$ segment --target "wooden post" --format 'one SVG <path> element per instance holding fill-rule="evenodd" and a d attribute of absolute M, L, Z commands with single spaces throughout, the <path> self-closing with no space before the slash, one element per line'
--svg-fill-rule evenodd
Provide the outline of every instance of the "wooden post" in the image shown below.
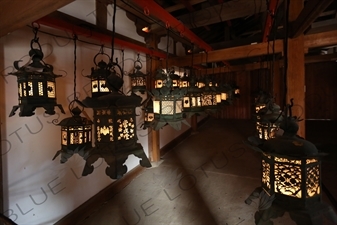
<path fill-rule="evenodd" d="M 304 35 L 302 34 L 294 38 L 288 40 L 288 53 L 286 57 L 288 57 L 287 81 L 286 83 L 287 87 L 287 92 L 286 96 L 287 104 L 290 104 L 290 99 L 294 98 L 294 105 L 292 109 L 293 116 L 301 117 L 300 118 L 305 120 L 305 71 L 304 48 Z M 289 1 L 289 22 L 295 21 L 302 10 L 304 6 L 304 0 L 297 0 L 295 1 Z M 297 123 L 299 124 L 299 130 L 297 134 L 305 139 L 305 121 Z"/>
<path fill-rule="evenodd" d="M 148 128 L 149 132 L 148 133 L 148 145 L 150 157 L 151 162 L 158 162 L 160 159 L 160 131 L 153 130 L 152 128 Z M 160 63 L 159 59 L 155 58 L 152 56 L 148 56 L 146 66 L 147 64 L 147 71 L 150 71 L 151 76 L 147 78 L 147 84 L 148 90 L 150 90 L 155 87 L 154 86 L 154 79 L 153 79 L 160 64 Z M 147 47 L 151 49 L 158 49 L 158 43 L 159 39 L 158 38 L 155 34 L 149 33 L 147 37 L 145 39 Z"/>

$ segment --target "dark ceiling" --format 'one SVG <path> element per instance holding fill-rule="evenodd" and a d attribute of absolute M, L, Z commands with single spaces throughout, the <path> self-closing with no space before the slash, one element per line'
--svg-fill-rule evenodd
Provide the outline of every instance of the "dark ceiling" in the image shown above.
<path fill-rule="evenodd" d="M 285 21 L 287 9 L 288 0 L 154 0 L 156 1 L 149 0 L 148 4 L 154 3 L 165 9 L 165 13 L 179 21 L 196 36 L 208 45 L 214 50 L 258 43 L 269 40 L 270 43 L 277 39 L 284 39 L 286 33 L 284 28 L 288 27 L 287 32 L 292 28 L 290 23 Z M 307 27 L 302 33 L 307 34 L 333 30 L 337 30 L 337 0 L 305 0 L 303 11 L 309 16 L 308 21 L 301 22 Z M 144 15 L 144 8 L 136 3 L 141 1 L 134 0 L 117 0 L 117 5 L 125 10 L 130 19 L 133 19 L 139 30 L 144 26 L 150 24 L 151 32 L 155 33 L 160 36 L 165 36 L 167 32 L 165 21 L 166 16 L 154 16 L 150 10 L 148 15 Z M 186 52 L 193 46 L 196 53 L 204 50 L 198 46 L 193 45 L 190 39 L 181 35 L 178 30 L 171 26 L 170 29 L 173 39 L 182 43 L 185 47 Z M 320 54 L 324 51 L 331 51 L 336 52 L 336 46 L 327 46 L 323 48 L 309 49 L 308 54 Z M 273 24 L 270 28 L 266 27 L 266 20 L 269 15 Z M 257 58 L 245 59 L 251 62 L 261 61 L 261 57 Z M 242 60 L 233 60 L 229 64 L 238 64 L 243 63 Z M 270 9 L 272 4 L 276 5 L 274 15 Z M 268 29 L 268 36 L 265 35 L 265 29 Z M 111 3 L 111 0 L 105 0 Z"/>

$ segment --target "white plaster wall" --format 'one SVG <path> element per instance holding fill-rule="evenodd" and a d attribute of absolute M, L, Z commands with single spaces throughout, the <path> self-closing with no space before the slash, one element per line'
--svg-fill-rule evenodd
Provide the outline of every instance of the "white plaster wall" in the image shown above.
<path fill-rule="evenodd" d="M 100 158 L 96 163 L 94 172 L 86 177 L 81 176 L 85 161 L 80 156 L 75 155 L 63 164 L 59 163 L 59 156 L 55 161 L 51 160 L 60 146 L 60 127 L 52 124 L 53 119 L 61 120 L 70 116 L 68 105 L 73 98 L 74 48 L 73 41 L 55 37 L 39 32 L 38 36 L 45 56 L 44 61 L 54 66 L 54 73 L 64 76 L 57 79 L 57 102 L 63 106 L 67 114 L 61 114 L 57 107 L 55 115 L 45 115 L 43 109 L 39 108 L 35 111 L 35 115 L 31 117 L 18 117 L 19 109 L 13 117 L 8 117 L 13 105 L 18 105 L 16 76 L 6 76 L 9 72 L 13 72 L 13 61 L 20 59 L 24 61 L 19 65 L 21 66 L 28 61 L 28 52 L 30 48 L 30 40 L 34 37 L 30 28 L 22 28 L 0 39 L 0 48 L 4 48 L 4 56 L 0 59 L 3 63 L 1 82 L 3 82 L 5 96 L 1 99 L 2 115 L 2 135 L 1 139 L 3 161 L 5 201 L 4 214 L 19 224 L 53 224 L 89 199 L 114 181 L 105 174 L 106 163 Z M 100 51 L 98 46 L 77 42 L 77 89 L 79 100 L 83 99 L 90 94 L 90 80 L 81 75 L 89 75 L 93 65 L 93 57 Z M 125 50 L 124 55 L 125 83 L 124 92 L 127 92 L 129 83 L 128 71 L 132 71 L 133 63 L 137 56 L 133 51 Z M 147 155 L 148 153 L 146 131 L 139 128 L 138 135 Z M 132 156 L 126 162 L 129 170 L 138 165 L 139 159 Z M 64 35 L 63 31 L 55 30 L 41 26 L 41 31 L 46 31 L 53 34 Z M 139 127 L 143 120 L 142 109 L 137 108 L 138 115 L 137 122 Z M 122 63 L 122 55 L 120 51 L 116 51 L 114 56 L 119 58 L 120 66 Z M 91 117 L 92 109 L 85 110 Z"/>
<path fill-rule="evenodd" d="M 13 61 L 23 59 L 22 65 L 27 62 L 30 45 L 33 34 L 30 28 L 26 27 L 13 32 L 0 39 L 0 48 L 4 54 L 0 56 L 1 83 L 0 87 L 4 87 L 1 98 L 1 140 L 4 184 L 4 214 L 8 216 L 18 224 L 53 224 L 82 204 L 114 181 L 105 175 L 106 163 L 101 159 L 96 162 L 94 172 L 86 177 L 81 176 L 85 161 L 76 154 L 63 164 L 59 163 L 59 156 L 55 161 L 51 160 L 60 147 L 60 128 L 51 123 L 55 119 L 61 120 L 70 116 L 68 105 L 73 98 L 74 47 L 72 39 L 57 38 L 39 31 L 38 35 L 45 57 L 45 62 L 54 65 L 54 72 L 63 76 L 57 79 L 57 102 L 62 105 L 67 114 L 61 114 L 57 107 L 55 115 L 46 115 L 41 108 L 36 109 L 34 117 L 18 117 L 19 109 L 14 117 L 8 117 L 13 105 L 18 105 L 16 76 L 7 76 L 9 72 L 14 72 Z M 77 95 L 80 100 L 90 95 L 90 80 L 82 76 L 90 74 L 93 63 L 93 58 L 99 51 L 100 46 L 83 43 L 77 41 Z M 134 62 L 140 53 L 140 59 L 143 64 L 142 72 L 146 73 L 146 59 L 143 53 L 136 52 L 131 49 L 124 49 L 124 57 L 121 51 L 115 49 L 114 58 L 118 57 L 120 66 L 124 66 L 124 93 L 129 94 L 130 79 L 127 75 L 132 72 Z M 78 0 L 59 10 L 63 12 L 91 23 L 95 23 L 94 10 L 94 0 Z M 116 16 L 116 32 L 143 42 L 143 38 L 137 35 L 133 22 L 128 19 L 122 10 L 118 9 Z M 182 124 L 182 130 L 177 131 L 168 126 L 161 130 L 160 147 L 164 146 L 189 128 L 188 124 Z M 140 127 L 143 121 L 143 112 L 139 106 L 137 110 L 137 134 L 140 142 L 148 156 L 148 130 L 144 130 Z M 45 31 L 70 38 L 73 34 L 41 26 L 41 31 Z M 139 159 L 131 155 L 126 162 L 129 170 L 138 165 Z M 108 8 L 108 28 L 111 25 L 112 8 L 110 4 Z M 166 51 L 166 40 L 164 36 L 159 48 Z M 170 39 L 169 50 L 172 54 L 173 50 L 172 39 Z M 85 109 L 87 113 L 92 116 L 91 109 Z M 106 48 L 106 53 L 110 54 L 111 50 Z M 146 95 L 141 95 L 144 100 Z"/>

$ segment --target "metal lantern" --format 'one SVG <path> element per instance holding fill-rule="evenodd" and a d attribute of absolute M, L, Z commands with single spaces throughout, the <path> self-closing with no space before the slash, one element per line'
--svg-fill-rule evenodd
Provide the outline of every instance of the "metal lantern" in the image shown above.
<path fill-rule="evenodd" d="M 146 92 L 146 76 L 149 74 L 145 74 L 139 70 L 143 69 L 142 68 L 142 64 L 138 57 L 134 64 L 134 72 L 128 75 L 131 77 L 131 87 L 133 92 L 137 92 L 138 91 L 143 94 Z"/>
<path fill-rule="evenodd" d="M 186 71 L 181 78 L 180 81 L 179 87 L 182 88 L 188 88 L 190 84 L 189 83 L 189 76 L 188 78 Z"/>
<path fill-rule="evenodd" d="M 201 95 L 202 106 L 203 106 L 205 111 L 217 109 L 217 103 L 218 105 L 217 99 L 217 95 L 216 91 L 214 87 L 210 86 L 210 82 L 212 82 L 208 79 L 205 80 L 205 85 L 202 89 L 202 97 Z"/>
<path fill-rule="evenodd" d="M 149 99 L 144 109 L 144 120 L 143 129 L 145 129 L 153 126 L 154 118 L 153 103 L 152 99 Z"/>
<path fill-rule="evenodd" d="M 86 107 L 93 108 L 94 112 L 93 120 L 94 126 L 95 147 L 91 150 L 89 155 L 86 160 L 86 164 L 82 174 L 84 176 L 92 173 L 94 168 L 92 164 L 99 158 L 104 158 L 108 165 L 106 169 L 106 174 L 113 179 L 119 179 L 127 172 L 127 168 L 124 164 L 129 155 L 132 154 L 140 158 L 140 165 L 146 167 L 152 167 L 147 157 L 141 144 L 137 142 L 137 129 L 135 108 L 140 105 L 142 98 L 133 93 L 129 96 L 127 96 L 118 91 L 123 85 L 123 78 L 118 76 L 117 73 L 113 73 L 107 78 L 106 82 L 111 89 L 111 93 L 98 97 L 88 97 L 82 101 Z"/>
<path fill-rule="evenodd" d="M 174 68 L 170 68 L 172 69 L 168 71 L 170 79 L 172 83 L 171 86 L 173 89 L 180 88 L 180 77 L 177 73 L 176 75 Z"/>
<path fill-rule="evenodd" d="M 319 152 L 315 145 L 308 141 L 297 136 L 298 126 L 296 117 L 287 117 L 287 110 L 280 126 L 284 131 L 283 135 L 272 138 L 265 141 L 257 147 L 252 147 L 261 153 L 262 176 L 261 177 L 261 189 L 257 188 L 246 201 L 249 205 L 251 196 L 262 196 L 260 202 L 259 210 L 255 214 L 255 224 L 272 224 L 270 219 L 282 216 L 285 212 L 289 213 L 291 218 L 298 224 L 323 224 L 323 217 L 327 218 L 336 223 L 337 217 L 331 207 L 322 202 L 321 163 L 321 159 L 324 154 Z"/>
<path fill-rule="evenodd" d="M 96 67 L 92 67 L 91 70 L 91 74 L 87 76 L 87 77 L 91 79 L 91 87 L 92 97 L 98 97 L 103 96 L 108 94 L 112 92 L 113 87 L 109 85 L 108 79 L 112 77 L 116 72 L 114 69 L 114 67 L 111 62 L 110 56 L 102 52 L 102 49 L 100 52 L 96 54 L 93 60 Z M 103 60 L 97 62 L 97 57 L 100 56 L 105 56 L 109 59 L 108 63 Z M 110 82 L 110 85 L 114 83 Z"/>
<path fill-rule="evenodd" d="M 163 87 L 164 85 L 165 87 L 165 84 L 167 76 L 163 69 L 158 69 L 155 77 L 155 89 L 159 89 Z"/>
<path fill-rule="evenodd" d="M 183 112 L 187 115 L 185 116 L 190 117 L 195 114 L 199 115 L 203 113 L 204 112 L 204 108 L 202 106 L 202 91 L 201 89 L 197 87 L 197 83 L 195 78 L 193 76 L 189 82 L 190 86 L 187 89 L 186 93 L 183 98 Z"/>
<path fill-rule="evenodd" d="M 86 164 L 82 174 L 85 175 L 92 173 L 94 168 L 92 164 L 99 158 L 104 158 L 108 165 L 106 169 L 106 174 L 113 179 L 119 179 L 127 172 L 127 168 L 124 164 L 129 155 L 133 154 L 139 158 L 141 158 L 140 165 L 144 167 L 152 167 L 147 157 L 141 144 L 137 142 L 137 129 L 135 107 L 140 105 L 141 98 L 135 95 L 127 96 L 114 92 L 112 94 L 97 98 L 91 98 L 87 97 L 82 103 L 87 106 L 94 109 L 94 130 L 95 146 L 91 151 L 86 161 Z"/>
<path fill-rule="evenodd" d="M 273 103 L 271 103 L 260 109 L 256 115 L 256 129 L 258 137 L 262 140 L 267 140 L 271 138 L 275 138 L 276 134 L 279 129 L 280 123 L 282 119 L 281 114 L 282 112 L 277 104 Z"/>
<path fill-rule="evenodd" d="M 276 134 L 279 129 L 280 123 L 282 119 L 281 115 L 282 113 L 280 106 L 274 103 L 273 98 L 272 96 L 264 92 L 260 92 L 260 93 L 257 98 L 256 98 L 254 119 L 256 123 L 256 130 L 258 138 L 262 140 L 263 141 L 267 140 L 271 138 L 275 138 Z"/>
<path fill-rule="evenodd" d="M 10 117 L 14 115 L 17 109 L 20 108 L 19 116 L 22 117 L 27 116 L 31 116 L 35 114 L 34 112 L 37 107 L 42 107 L 46 110 L 45 113 L 51 115 L 55 115 L 54 106 L 58 106 L 62 113 L 65 113 L 62 106 L 56 102 L 56 84 L 55 79 L 62 76 L 53 74 L 53 66 L 49 64 L 46 64 L 43 60 L 44 55 L 42 51 L 41 47 L 36 36 L 37 32 L 37 29 L 34 29 L 35 37 L 31 42 L 31 50 L 29 51 L 30 61 L 20 68 L 18 64 L 21 60 L 15 61 L 14 66 L 17 71 L 9 74 L 17 76 L 18 90 L 18 95 L 19 105 L 14 106 L 9 115 Z M 38 48 L 33 48 L 34 43 L 38 44 Z"/>
<path fill-rule="evenodd" d="M 180 87 L 174 88 L 172 86 L 172 81 L 168 73 L 165 80 L 161 82 L 165 85 L 158 89 L 156 88 L 152 90 L 153 97 L 153 106 L 154 118 L 155 120 L 153 124 L 153 127 L 156 131 L 167 124 L 168 124 L 177 130 L 181 129 L 181 123 L 184 119 L 183 118 L 183 97 L 186 90 L 178 88 Z M 155 83 L 158 83 L 157 79 Z M 158 78 L 162 79 L 161 77 Z"/>
<path fill-rule="evenodd" d="M 77 153 L 85 159 L 88 157 L 89 151 L 92 147 L 92 122 L 90 119 L 80 116 L 83 110 L 81 110 L 77 107 L 70 110 L 72 117 L 65 118 L 61 122 L 55 125 L 61 126 L 61 150 L 58 151 L 54 157 L 53 160 L 61 153 L 61 158 L 60 162 L 65 163 L 73 154 Z"/>

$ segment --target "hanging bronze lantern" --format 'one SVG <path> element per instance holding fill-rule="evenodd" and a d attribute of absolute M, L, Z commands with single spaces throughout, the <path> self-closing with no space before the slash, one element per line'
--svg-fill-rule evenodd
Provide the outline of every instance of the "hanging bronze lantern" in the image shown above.
<path fill-rule="evenodd" d="M 134 72 L 130 74 L 129 75 L 131 79 L 131 87 L 133 92 L 138 92 L 138 91 L 143 94 L 146 92 L 146 78 L 148 74 L 145 74 L 139 70 L 143 69 L 142 68 L 142 64 L 139 58 L 139 56 L 138 54 L 138 59 L 135 61 L 134 66 Z"/>
<path fill-rule="evenodd" d="M 162 81 L 164 85 L 159 89 L 156 88 L 152 90 L 153 98 L 153 105 L 154 119 L 153 126 L 154 130 L 157 130 L 168 124 L 177 130 L 181 130 L 181 122 L 184 120 L 183 115 L 183 97 L 186 90 L 178 88 L 180 87 L 174 88 L 172 86 L 172 81 L 168 73 L 166 79 Z M 163 79 L 160 76 L 159 79 Z M 157 79 L 155 83 L 158 83 Z"/>
<path fill-rule="evenodd" d="M 110 93 L 112 88 L 112 87 L 107 86 L 110 84 L 106 81 L 115 72 L 110 62 L 111 61 L 110 56 L 103 52 L 103 49 L 101 48 L 100 52 L 96 54 L 93 60 L 94 63 L 96 67 L 92 67 L 91 70 L 91 74 L 87 76 L 87 77 L 91 79 L 91 87 L 92 97 L 98 97 L 106 95 Z M 97 62 L 97 57 L 99 56 L 106 56 L 108 59 L 108 63 L 103 60 Z"/>
<path fill-rule="evenodd" d="M 146 102 L 146 106 L 144 108 L 144 120 L 143 129 L 144 129 L 148 128 L 153 127 L 154 119 L 153 102 L 151 98 L 148 98 L 150 99 Z"/>
<path fill-rule="evenodd" d="M 288 112 L 293 104 L 288 105 L 280 126 L 284 131 L 283 135 L 269 139 L 258 146 L 252 145 L 255 150 L 261 152 L 262 173 L 261 180 L 261 189 L 258 187 L 246 201 L 249 205 L 251 196 L 265 196 L 262 201 L 265 205 L 255 213 L 255 224 L 272 224 L 270 219 L 282 216 L 285 212 L 289 213 L 291 218 L 298 224 L 323 224 L 323 217 L 335 223 L 337 222 L 337 216 L 329 205 L 323 204 L 322 199 L 321 166 L 321 157 L 327 154 L 320 153 L 315 145 L 308 141 L 297 136 L 298 126 L 298 118 L 290 116 L 288 116 Z"/>
<path fill-rule="evenodd" d="M 61 126 L 61 150 L 57 151 L 53 159 L 54 160 L 61 153 L 61 158 L 60 162 L 65 163 L 73 154 L 77 153 L 85 159 L 88 157 L 89 152 L 92 147 L 92 121 L 87 118 L 79 116 L 83 111 L 78 106 L 74 107 L 75 103 L 77 103 L 82 106 L 82 103 L 77 100 L 76 93 L 76 58 L 77 60 L 76 54 L 77 44 L 76 46 L 77 37 L 78 36 L 74 35 L 74 96 L 74 100 L 70 102 L 69 106 L 69 110 L 72 116 L 64 119 L 56 125 Z M 54 123 L 58 121 L 56 120 L 52 122 Z"/>
<path fill-rule="evenodd" d="M 33 29 L 35 36 L 31 41 L 31 50 L 29 51 L 30 61 L 20 68 L 18 64 L 21 60 L 14 62 L 14 66 L 17 71 L 9 74 L 17 76 L 18 90 L 18 95 L 19 105 L 14 106 L 9 115 L 10 117 L 14 115 L 17 109 L 20 108 L 19 116 L 22 117 L 27 116 L 31 116 L 35 114 L 34 112 L 37 107 L 42 107 L 46 110 L 45 113 L 51 115 L 55 115 L 54 106 L 58 106 L 62 113 L 65 113 L 62 106 L 56 102 L 56 83 L 55 79 L 62 76 L 53 74 L 53 66 L 49 64 L 46 64 L 43 60 L 44 55 L 42 51 L 40 43 L 38 41 L 37 34 L 38 28 Z M 33 48 L 34 43 L 38 44 L 38 48 Z"/>
<path fill-rule="evenodd" d="M 282 119 L 281 115 L 282 113 L 280 106 L 274 103 L 272 96 L 264 92 L 260 92 L 255 101 L 255 110 L 254 119 L 256 123 L 256 130 L 258 138 L 262 140 L 263 141 L 267 140 L 271 138 L 275 138 L 276 136 L 277 131 L 279 130 L 279 126 Z"/>
<path fill-rule="evenodd" d="M 210 79 L 206 78 L 205 82 L 205 86 L 202 89 L 202 97 L 201 95 L 202 105 L 203 107 L 206 112 L 210 112 L 216 110 L 218 102 L 217 101 L 217 94 L 215 88 L 212 86 L 210 86 L 211 82 Z"/>
<path fill-rule="evenodd" d="M 140 105 L 142 98 L 132 93 L 130 97 L 123 94 L 118 90 L 123 86 L 123 78 L 116 72 L 110 74 L 106 81 L 107 87 L 111 88 L 111 93 L 98 97 L 88 97 L 82 101 L 86 107 L 93 108 L 94 112 L 94 119 L 93 117 L 94 129 L 95 147 L 91 150 L 89 155 L 86 160 L 86 164 L 83 171 L 82 175 L 87 175 L 93 172 L 94 168 L 92 164 L 99 158 L 104 158 L 108 165 L 106 169 L 106 174 L 113 179 L 120 179 L 127 171 L 127 166 L 124 164 L 128 156 L 132 154 L 140 158 L 140 165 L 146 167 L 151 167 L 151 164 L 148 159 L 141 144 L 137 142 L 137 129 L 135 108 Z M 121 75 L 123 71 L 118 67 Z M 116 62 L 111 64 L 115 66 Z M 111 70 L 115 71 L 112 67 Z"/>
<path fill-rule="evenodd" d="M 88 157 L 89 151 L 92 147 L 92 120 L 80 116 L 83 110 L 81 110 L 77 107 L 70 110 L 72 117 L 65 118 L 61 122 L 55 125 L 61 126 L 61 150 L 58 151 L 54 157 L 53 160 L 61 153 L 61 158 L 60 162 L 65 163 L 73 154 L 77 153 L 85 159 Z M 73 101 L 71 105 L 74 103 Z"/>

